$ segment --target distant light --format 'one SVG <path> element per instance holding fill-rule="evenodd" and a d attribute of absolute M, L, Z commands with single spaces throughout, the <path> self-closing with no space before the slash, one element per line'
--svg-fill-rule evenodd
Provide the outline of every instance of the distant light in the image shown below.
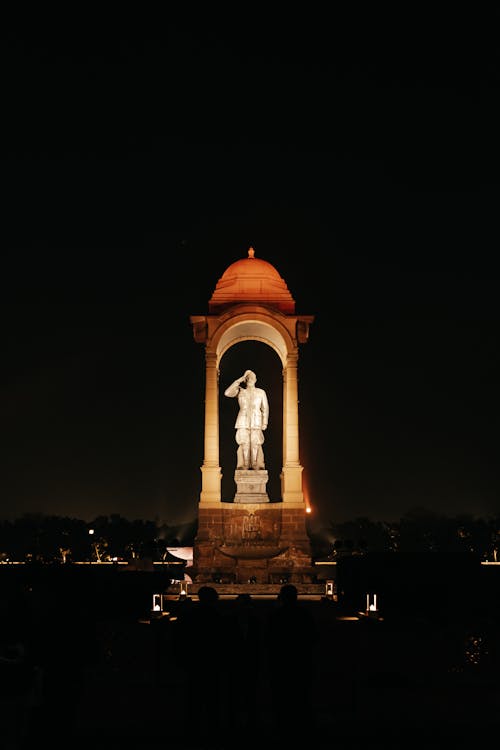
<path fill-rule="evenodd" d="M 336 619 L 340 621 L 359 621 L 359 617 L 355 616 L 338 616 Z"/>
<path fill-rule="evenodd" d="M 94 533 L 94 529 L 92 528 L 88 530 L 89 535 L 93 535 Z"/>
<path fill-rule="evenodd" d="M 311 507 L 309 506 L 310 505 L 306 506 L 306 513 L 310 514 L 312 511 Z"/>

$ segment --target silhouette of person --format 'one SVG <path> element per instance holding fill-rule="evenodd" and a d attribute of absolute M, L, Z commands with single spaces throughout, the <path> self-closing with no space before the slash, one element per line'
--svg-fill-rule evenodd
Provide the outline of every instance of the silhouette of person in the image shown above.
<path fill-rule="evenodd" d="M 284 737 L 291 732 L 295 733 L 315 727 L 312 706 L 312 694 L 314 671 L 314 646 L 316 638 L 316 624 L 308 605 L 298 600 L 298 591 L 295 585 L 288 583 L 281 587 L 277 600 L 268 617 L 268 665 L 271 696 L 273 727 Z M 290 724 L 290 713 L 291 705 L 300 705 L 301 709 L 294 717 L 294 722 Z"/>
<path fill-rule="evenodd" d="M 213 586 L 203 585 L 198 591 L 198 602 L 194 601 L 190 607 L 184 611 L 179 620 L 179 629 L 180 645 L 187 674 L 187 723 L 197 734 L 196 740 L 206 743 L 217 742 L 217 735 L 222 726 L 223 718 L 223 683 L 225 654 L 224 633 L 224 618 L 220 610 L 218 592 Z"/>
<path fill-rule="evenodd" d="M 234 728 L 253 731 L 257 726 L 258 712 L 257 696 L 260 674 L 262 647 L 262 628 L 261 621 L 250 593 L 240 593 L 232 604 L 232 609 L 228 631 L 230 635 L 231 651 L 234 657 L 229 660 L 230 716 L 231 723 Z"/>
<path fill-rule="evenodd" d="M 257 378 L 254 372 L 250 370 L 246 370 L 243 376 L 234 381 L 225 391 L 225 397 L 238 397 L 239 411 L 235 423 L 237 448 L 237 469 L 265 469 L 265 464 L 262 446 L 264 442 L 264 436 L 263 431 L 268 427 L 269 407 L 266 392 L 262 389 L 255 386 Z"/>
<path fill-rule="evenodd" d="M 76 722 L 78 709 L 85 683 L 86 670 L 99 660 L 99 647 L 95 622 L 83 597 L 66 595 L 67 588 L 65 575 L 59 580 L 48 581 L 40 587 L 40 604 L 33 623 L 33 636 L 32 640 L 33 656 L 41 671 L 42 688 L 38 710 L 37 737 L 42 740 L 72 736 Z"/>

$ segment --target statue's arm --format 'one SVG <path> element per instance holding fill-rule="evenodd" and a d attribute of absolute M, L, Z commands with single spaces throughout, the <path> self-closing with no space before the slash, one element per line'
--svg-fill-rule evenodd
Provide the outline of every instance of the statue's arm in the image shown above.
<path fill-rule="evenodd" d="M 262 429 L 266 429 L 268 424 L 269 414 L 269 405 L 266 392 L 263 390 L 262 399 Z"/>
<path fill-rule="evenodd" d="M 244 377 L 236 379 L 224 392 L 224 395 L 228 397 L 236 397 L 238 394 L 240 389 L 240 385 L 241 383 L 244 379 Z"/>

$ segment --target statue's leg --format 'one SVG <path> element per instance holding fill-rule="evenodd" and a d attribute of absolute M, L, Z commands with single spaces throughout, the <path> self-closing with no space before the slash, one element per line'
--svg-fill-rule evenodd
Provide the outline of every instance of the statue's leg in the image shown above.
<path fill-rule="evenodd" d="M 257 454 L 258 446 L 252 445 L 251 450 L 251 467 L 253 468 L 257 468 Z"/>
<path fill-rule="evenodd" d="M 265 468 L 264 457 L 262 446 L 264 439 L 263 434 L 261 430 L 252 430 L 251 435 L 252 463 L 252 467 L 257 470 Z"/>
<path fill-rule="evenodd" d="M 248 469 L 250 464 L 250 453 L 249 444 L 247 443 L 240 446 L 242 447 L 243 463 L 243 467 L 244 469 Z"/>
<path fill-rule="evenodd" d="M 262 446 L 259 445 L 257 449 L 255 462 L 254 465 L 256 469 L 265 469 L 264 455 L 263 451 Z"/>
<path fill-rule="evenodd" d="M 250 460 L 249 451 L 250 439 L 248 430 L 244 428 L 238 428 L 236 432 L 236 442 L 238 443 L 237 456 L 237 469 L 248 469 Z"/>
<path fill-rule="evenodd" d="M 250 435 L 248 430 L 241 428 L 237 430 L 237 441 L 239 444 L 237 461 L 238 465 L 238 468 L 248 469 L 251 457 L 250 454 Z"/>
<path fill-rule="evenodd" d="M 243 450 L 241 445 L 240 445 L 237 450 L 237 469 L 243 469 L 244 467 L 244 463 Z"/>

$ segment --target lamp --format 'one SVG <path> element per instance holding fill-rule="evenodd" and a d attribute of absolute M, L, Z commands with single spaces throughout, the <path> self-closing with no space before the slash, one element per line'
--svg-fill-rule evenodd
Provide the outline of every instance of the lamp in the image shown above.
<path fill-rule="evenodd" d="M 159 613 L 163 612 L 163 594 L 159 593 L 154 593 L 153 596 L 152 608 L 152 612 Z"/>
<path fill-rule="evenodd" d="M 188 596 L 188 582 L 184 580 L 180 581 L 179 582 L 179 599 L 181 600 L 185 600 Z"/>
<path fill-rule="evenodd" d="M 335 588 L 335 584 L 333 580 L 326 580 L 325 585 L 325 597 L 331 600 L 337 600 L 337 597 Z"/>
<path fill-rule="evenodd" d="M 366 615 L 373 616 L 378 616 L 377 599 L 377 594 L 371 594 L 367 593 L 366 598 Z"/>

